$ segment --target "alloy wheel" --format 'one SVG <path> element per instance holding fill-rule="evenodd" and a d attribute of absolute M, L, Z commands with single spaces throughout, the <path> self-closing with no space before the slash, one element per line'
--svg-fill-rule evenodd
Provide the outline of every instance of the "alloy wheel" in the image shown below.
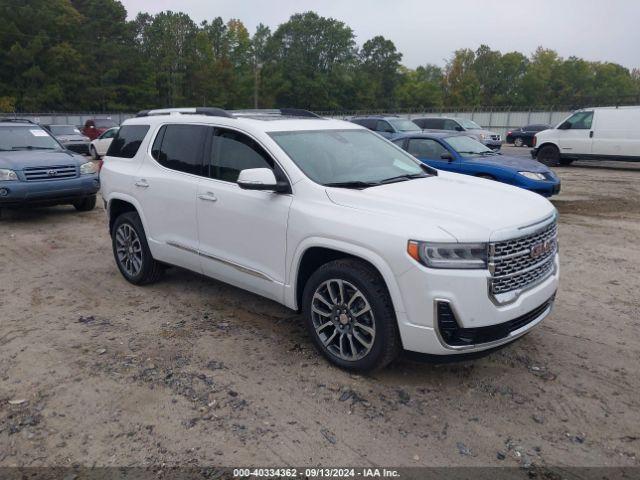
<path fill-rule="evenodd" d="M 143 257 L 142 246 L 138 235 L 134 228 L 129 223 L 124 223 L 117 229 L 115 234 L 116 240 L 116 252 L 118 261 L 124 270 L 130 277 L 134 277 L 138 275 L 142 269 L 143 263 Z"/>
<path fill-rule="evenodd" d="M 364 294 L 350 282 L 340 279 L 330 279 L 319 285 L 312 298 L 311 311 L 313 324 L 316 334 L 326 349 L 335 356 L 343 360 L 350 361 L 359 360 L 368 354 L 373 346 L 376 333 L 374 315 L 370 305 Z"/>
<path fill-rule="evenodd" d="M 516 138 L 514 142 L 514 145 L 517 147 L 522 147 L 523 145 L 523 140 L 520 138 Z"/>

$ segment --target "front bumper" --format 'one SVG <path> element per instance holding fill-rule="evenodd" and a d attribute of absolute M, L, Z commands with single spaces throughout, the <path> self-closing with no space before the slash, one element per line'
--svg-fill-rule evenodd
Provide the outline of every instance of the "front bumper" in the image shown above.
<path fill-rule="evenodd" d="M 459 327 L 463 329 L 480 329 L 484 327 L 496 327 L 524 317 L 534 312 L 555 296 L 559 281 L 559 259 L 556 253 L 553 273 L 540 283 L 529 289 L 522 292 L 516 300 L 506 305 L 496 305 L 490 298 L 487 287 L 489 276 L 488 271 L 477 270 L 442 270 L 428 269 L 418 265 L 397 278 L 405 308 L 405 312 L 396 312 L 404 349 L 415 352 L 436 355 L 447 355 L 486 350 L 511 342 L 528 332 L 542 321 L 551 311 L 553 303 L 521 327 L 509 332 L 507 336 L 493 341 L 469 344 L 462 347 L 447 344 L 438 330 L 437 304 L 445 302 L 452 306 Z"/>
<path fill-rule="evenodd" d="M 81 198 L 96 194 L 100 188 L 100 182 L 98 174 L 84 175 L 75 178 L 45 181 L 18 181 L 0 182 L 0 206 L 19 206 L 37 204 L 56 204 L 69 203 Z"/>
<path fill-rule="evenodd" d="M 532 159 L 536 159 L 537 158 L 538 148 L 532 148 L 530 152 Z"/>

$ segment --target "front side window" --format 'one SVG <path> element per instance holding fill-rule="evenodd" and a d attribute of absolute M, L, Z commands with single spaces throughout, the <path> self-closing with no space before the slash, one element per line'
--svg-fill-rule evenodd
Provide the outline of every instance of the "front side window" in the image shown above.
<path fill-rule="evenodd" d="M 402 132 L 406 132 L 419 131 L 421 130 L 416 124 L 409 120 L 402 119 L 393 120 L 389 120 L 389 122 L 397 131 Z"/>
<path fill-rule="evenodd" d="M 268 168 L 273 169 L 274 165 L 272 160 L 260 146 L 251 138 L 239 132 L 225 129 L 216 129 L 212 146 L 212 150 L 210 156 L 210 177 L 216 179 L 231 182 L 236 182 L 238 178 L 240 171 L 247 169 L 262 168 Z"/>
<path fill-rule="evenodd" d="M 379 132 L 392 133 L 394 132 L 393 129 L 387 121 L 382 120 L 378 120 L 376 125 L 376 129 L 375 130 Z"/>
<path fill-rule="evenodd" d="M 400 177 L 407 179 L 412 176 L 426 176 L 418 161 L 382 138 L 366 130 L 331 130 L 274 132 L 270 135 L 292 160 L 310 179 L 319 184 L 329 186 L 336 184 L 342 186 L 361 184 L 367 186 Z"/>
<path fill-rule="evenodd" d="M 107 139 L 115 137 L 116 134 L 118 130 L 119 129 L 116 128 L 108 130 L 100 136 L 100 139 Z"/>
<path fill-rule="evenodd" d="M 448 151 L 438 142 L 432 139 L 419 138 L 409 139 L 408 152 L 414 156 L 419 158 L 440 159 L 442 154 Z"/>
<path fill-rule="evenodd" d="M 468 129 L 482 129 L 482 127 L 480 126 L 475 122 L 471 120 L 465 119 L 461 119 L 457 121 L 463 128 Z"/>
<path fill-rule="evenodd" d="M 443 139 L 447 144 L 453 148 L 456 152 L 464 157 L 469 157 L 491 155 L 496 155 L 498 154 L 475 139 L 464 135 L 454 136 Z"/>
<path fill-rule="evenodd" d="M 593 117 L 593 112 L 592 111 L 588 112 L 580 112 L 576 113 L 562 123 L 569 128 L 565 129 L 591 129 Z"/>
<path fill-rule="evenodd" d="M 460 129 L 460 125 L 456 121 L 448 119 L 447 119 L 443 121 L 443 125 L 442 129 L 446 130 L 455 131 Z"/>
<path fill-rule="evenodd" d="M 203 148 L 207 133 L 210 131 L 209 127 L 201 125 L 177 124 L 170 124 L 162 126 L 154 141 L 152 148 L 152 155 L 155 160 L 163 166 L 170 169 L 190 174 L 202 176 L 204 172 L 203 163 Z"/>
<path fill-rule="evenodd" d="M 56 150 L 61 149 L 60 144 L 45 130 L 39 126 L 35 125 L 15 125 L 13 126 L 0 126 L 0 150 L 4 151 L 19 150 Z"/>
<path fill-rule="evenodd" d="M 123 158 L 133 158 L 136 154 L 141 144 L 149 129 L 149 125 L 125 125 L 118 130 L 117 134 L 108 149 L 107 156 Z"/>

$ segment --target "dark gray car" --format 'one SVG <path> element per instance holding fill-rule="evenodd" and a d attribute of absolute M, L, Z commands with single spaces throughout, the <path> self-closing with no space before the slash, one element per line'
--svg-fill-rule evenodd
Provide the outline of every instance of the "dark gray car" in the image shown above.
<path fill-rule="evenodd" d="M 85 154 L 89 154 L 89 149 L 90 139 L 82 134 L 76 126 L 72 125 L 42 125 L 47 130 L 66 148 L 76 153 Z"/>
<path fill-rule="evenodd" d="M 424 130 L 433 130 L 452 131 L 467 132 L 472 136 L 485 145 L 493 150 L 500 150 L 503 142 L 500 134 L 484 129 L 472 120 L 460 118 L 442 117 L 426 117 L 422 118 L 411 119 L 417 126 Z"/>

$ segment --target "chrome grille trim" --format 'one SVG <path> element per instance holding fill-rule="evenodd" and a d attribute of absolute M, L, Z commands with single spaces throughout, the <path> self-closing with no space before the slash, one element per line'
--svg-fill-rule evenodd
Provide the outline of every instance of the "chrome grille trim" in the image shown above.
<path fill-rule="evenodd" d="M 555 259 L 557 251 L 557 221 L 555 220 L 530 234 L 503 241 L 489 243 L 489 271 L 491 275 L 488 281 L 489 295 L 495 303 L 501 305 L 515 301 L 522 292 L 537 285 L 545 280 L 555 272 Z"/>
<path fill-rule="evenodd" d="M 24 168 L 23 172 L 26 181 L 48 181 L 73 178 L 77 177 L 77 167 L 74 165 L 65 165 L 63 166 L 52 166 L 34 167 Z"/>

